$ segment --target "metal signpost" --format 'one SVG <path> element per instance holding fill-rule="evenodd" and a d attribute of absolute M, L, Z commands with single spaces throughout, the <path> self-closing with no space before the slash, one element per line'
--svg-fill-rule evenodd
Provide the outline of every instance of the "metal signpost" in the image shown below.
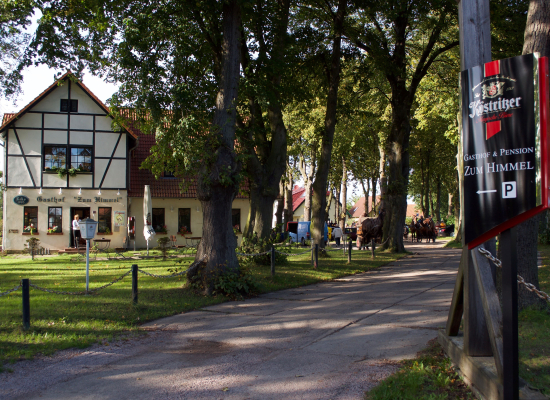
<path fill-rule="evenodd" d="M 456 331 L 457 316 L 462 305 L 454 299 L 460 297 L 459 291 L 464 290 L 464 305 L 465 329 L 464 348 L 467 355 L 482 355 L 484 345 L 472 343 L 488 333 L 497 369 L 503 388 L 504 399 L 518 399 L 519 391 L 518 362 L 517 279 L 516 225 L 549 208 L 550 198 L 548 128 L 548 60 L 532 54 L 489 62 L 463 71 L 460 78 L 461 92 L 461 126 L 462 196 L 464 242 L 471 251 L 501 233 L 502 275 L 502 317 L 494 305 L 494 285 L 481 269 L 474 253 L 463 252 L 464 264 L 462 289 L 456 289 L 449 317 L 447 332 Z M 482 308 L 485 316 L 477 320 L 468 315 L 471 308 Z M 477 288 L 473 290 L 468 276 L 472 271 Z M 502 337 L 499 327 L 502 323 Z"/>
<path fill-rule="evenodd" d="M 92 219 L 88 218 L 80 222 L 81 237 L 86 240 L 86 292 L 90 291 L 89 290 L 89 254 L 90 240 L 94 238 L 98 222 Z"/>

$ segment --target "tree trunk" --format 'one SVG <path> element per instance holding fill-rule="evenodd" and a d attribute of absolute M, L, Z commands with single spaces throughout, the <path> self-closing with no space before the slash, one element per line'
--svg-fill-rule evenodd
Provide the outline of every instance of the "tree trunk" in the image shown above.
<path fill-rule="evenodd" d="M 394 103 L 392 109 L 392 127 L 387 140 L 387 145 L 388 181 L 386 198 L 388 199 L 387 204 L 386 215 L 384 219 L 384 241 L 387 240 L 383 247 L 389 249 L 393 252 L 404 252 L 403 237 L 403 227 L 406 217 L 407 197 L 407 193 L 409 169 L 409 155 L 408 151 L 410 134 L 410 126 L 409 122 L 410 110 L 410 106 L 407 100 L 408 96 L 403 92 L 401 97 L 393 95 L 393 98 L 399 98 L 399 102 Z"/>
<path fill-rule="evenodd" d="M 448 208 L 447 217 L 450 217 L 452 215 L 452 211 L 453 195 L 450 193 L 448 193 Z"/>
<path fill-rule="evenodd" d="M 339 225 L 343 232 L 344 230 L 346 221 L 347 201 L 347 168 L 346 163 L 344 158 L 342 158 L 342 164 L 343 170 L 341 188 L 342 186 L 342 210 L 339 217 Z"/>
<path fill-rule="evenodd" d="M 365 213 L 369 214 L 367 213 L 369 212 L 368 205 L 368 200 L 370 189 L 370 179 L 366 179 L 367 183 L 367 187 L 365 187 L 365 185 L 364 180 L 361 180 L 362 190 L 363 188 L 364 200 L 364 207 Z"/>
<path fill-rule="evenodd" d="M 327 219 L 330 219 L 329 212 L 331 204 L 334 199 L 333 192 L 333 190 L 330 190 L 329 195 L 329 199 L 328 199 L 325 211 L 325 215 L 327 216 Z"/>
<path fill-rule="evenodd" d="M 528 54 L 536 52 L 539 52 L 541 56 L 550 57 L 550 34 L 549 30 L 550 18 L 550 4 L 545 0 L 530 0 L 526 26 L 525 30 L 524 39 L 523 54 Z"/>
<path fill-rule="evenodd" d="M 321 146 L 321 154 L 313 188 L 313 197 L 312 206 L 314 218 L 311 225 L 312 245 L 318 244 L 320 248 L 324 248 L 324 222 L 326 218 L 323 214 L 325 210 L 327 183 L 330 166 L 333 140 L 335 131 L 338 94 L 338 90 L 340 79 L 341 39 L 342 39 L 347 0 L 338 0 L 338 9 L 334 18 L 334 35 L 329 76 L 329 89 L 327 100 L 324 131 Z"/>
<path fill-rule="evenodd" d="M 308 171 L 303 155 L 300 160 L 299 167 L 304 182 L 305 196 L 303 221 L 311 221 L 311 212 L 312 190 L 312 185 L 315 174 L 316 166 L 316 159 L 315 152 L 313 152 L 309 171 Z"/>
<path fill-rule="evenodd" d="M 337 225 L 338 224 L 340 212 L 341 212 L 341 209 L 340 204 L 341 206 L 340 199 L 340 188 L 336 189 L 336 197 L 335 212 L 334 221 Z"/>
<path fill-rule="evenodd" d="M 189 281 L 201 281 L 206 294 L 212 294 L 216 275 L 231 270 L 237 270 L 239 266 L 235 251 L 237 242 L 232 225 L 232 204 L 238 189 L 238 167 L 234 150 L 237 95 L 240 75 L 240 32 L 241 20 L 238 0 L 228 0 L 223 6 L 223 26 L 222 67 L 211 134 L 217 136 L 219 145 L 209 150 L 214 156 L 213 165 L 204 165 L 198 179 L 197 196 L 201 203 L 203 211 L 203 232 L 208 233 L 203 236 L 197 251 L 196 260 L 204 260 L 205 265 L 190 269 L 187 274 Z"/>
<path fill-rule="evenodd" d="M 279 185 L 279 193 L 276 200 L 277 200 L 277 205 L 275 215 L 275 226 L 282 225 L 283 223 L 284 197 L 285 183 L 282 179 Z"/>
<path fill-rule="evenodd" d="M 372 196 L 371 209 L 375 214 L 376 210 L 376 204 L 377 206 L 376 199 L 376 190 L 378 178 L 374 177 L 372 179 Z"/>
<path fill-rule="evenodd" d="M 535 52 L 539 52 L 541 56 L 550 56 L 550 4 L 544 0 L 530 0 L 524 39 L 523 55 Z M 539 219 L 538 215 L 518 225 L 517 230 L 518 274 L 523 277 L 525 281 L 534 285 L 539 288 L 537 257 L 537 250 Z M 526 290 L 522 284 L 518 291 L 518 309 L 520 310 L 528 306 L 541 304 L 541 300 L 535 295 Z"/>
<path fill-rule="evenodd" d="M 294 184 L 292 173 L 289 166 L 287 174 L 287 180 L 285 185 L 284 204 L 284 230 L 286 230 L 287 223 L 293 220 L 293 202 L 292 191 Z"/>
<path fill-rule="evenodd" d="M 378 212 L 385 207 L 385 203 L 384 205 L 387 190 L 386 167 L 386 151 L 383 145 L 381 143 L 379 146 L 380 161 L 379 166 L 379 176 L 381 196 L 380 203 L 378 208 Z"/>
<path fill-rule="evenodd" d="M 441 221 L 441 182 L 439 178 L 437 181 L 436 201 L 436 208 L 435 213 L 437 220 L 437 221 Z"/>

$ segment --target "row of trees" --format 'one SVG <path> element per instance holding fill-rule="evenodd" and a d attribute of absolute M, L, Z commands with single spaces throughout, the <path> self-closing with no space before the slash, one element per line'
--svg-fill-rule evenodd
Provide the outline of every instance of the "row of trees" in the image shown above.
<path fill-rule="evenodd" d="M 27 0 L 23 2 L 9 1 L 2 3 L 0 41 L 18 63 L 4 63 L 0 71 L 0 88 L 9 94 L 15 92 L 22 67 L 40 62 L 61 70 L 90 71 L 120 85 L 120 90 L 110 101 L 116 116 L 119 107 L 133 107 L 138 113 L 142 130 L 156 134 L 157 142 L 145 166 L 159 175 L 165 170 L 175 171 L 188 182 L 196 180 L 204 214 L 203 237 L 196 257 L 207 260 L 203 276 L 238 268 L 231 219 L 231 203 L 239 190 L 249 192 L 252 207 L 244 234 L 269 235 L 275 198 L 285 199 L 276 213 L 281 220 L 290 218 L 291 189 L 299 170 L 308 192 L 306 208 L 311 210 L 313 243 L 323 246 L 322 234 L 327 208 L 326 192 L 331 189 L 347 203 L 346 183 L 351 177 L 361 183 L 365 194 L 374 196 L 379 185 L 386 214 L 384 229 L 385 246 L 394 251 L 404 251 L 402 233 L 408 194 L 415 196 L 424 213 L 449 213 L 451 203 L 458 210 L 456 159 L 457 132 L 458 14 L 455 0 L 435 0 L 412 2 L 405 0 L 310 0 L 244 1 L 240 0 L 160 2 L 127 0 L 74 2 L 67 0 Z M 493 1 L 497 15 L 513 15 L 516 25 L 525 24 L 525 11 L 518 11 L 514 0 Z M 22 32 L 35 11 L 41 13 L 36 33 L 30 41 Z M 517 38 L 504 41 L 505 23 L 500 20 L 493 30 L 504 49 Z M 213 286 L 206 278 L 204 287 L 209 291 Z"/>

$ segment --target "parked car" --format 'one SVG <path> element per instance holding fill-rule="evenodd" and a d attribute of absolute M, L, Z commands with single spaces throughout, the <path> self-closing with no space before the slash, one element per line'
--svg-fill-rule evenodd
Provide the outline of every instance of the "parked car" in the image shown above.
<path fill-rule="evenodd" d="M 310 229 L 311 221 L 302 221 L 300 222 L 296 221 L 292 221 L 287 223 L 287 231 L 290 238 L 292 242 L 298 242 L 304 245 L 306 241 L 310 240 L 311 236 Z M 325 246 L 328 242 L 328 228 L 325 222 L 324 229 L 324 236 Z"/>

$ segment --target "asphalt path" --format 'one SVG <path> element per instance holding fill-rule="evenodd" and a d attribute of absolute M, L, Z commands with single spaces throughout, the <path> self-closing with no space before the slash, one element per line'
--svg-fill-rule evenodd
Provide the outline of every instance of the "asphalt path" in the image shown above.
<path fill-rule="evenodd" d="M 460 257 L 460 250 L 445 249 L 442 242 L 413 245 L 405 244 L 413 254 L 371 272 L 350 276 L 330 282 L 274 292 L 243 301 L 230 302 L 158 320 L 143 326 L 152 333 L 147 340 L 76 351 L 69 356 L 27 362 L 29 367 L 17 369 L 11 374 L 0 374 L 0 398 L 51 399 L 362 399 L 363 394 L 397 369 L 396 361 L 413 358 L 445 325 Z M 18 383 L 26 389 L 14 389 Z"/>

